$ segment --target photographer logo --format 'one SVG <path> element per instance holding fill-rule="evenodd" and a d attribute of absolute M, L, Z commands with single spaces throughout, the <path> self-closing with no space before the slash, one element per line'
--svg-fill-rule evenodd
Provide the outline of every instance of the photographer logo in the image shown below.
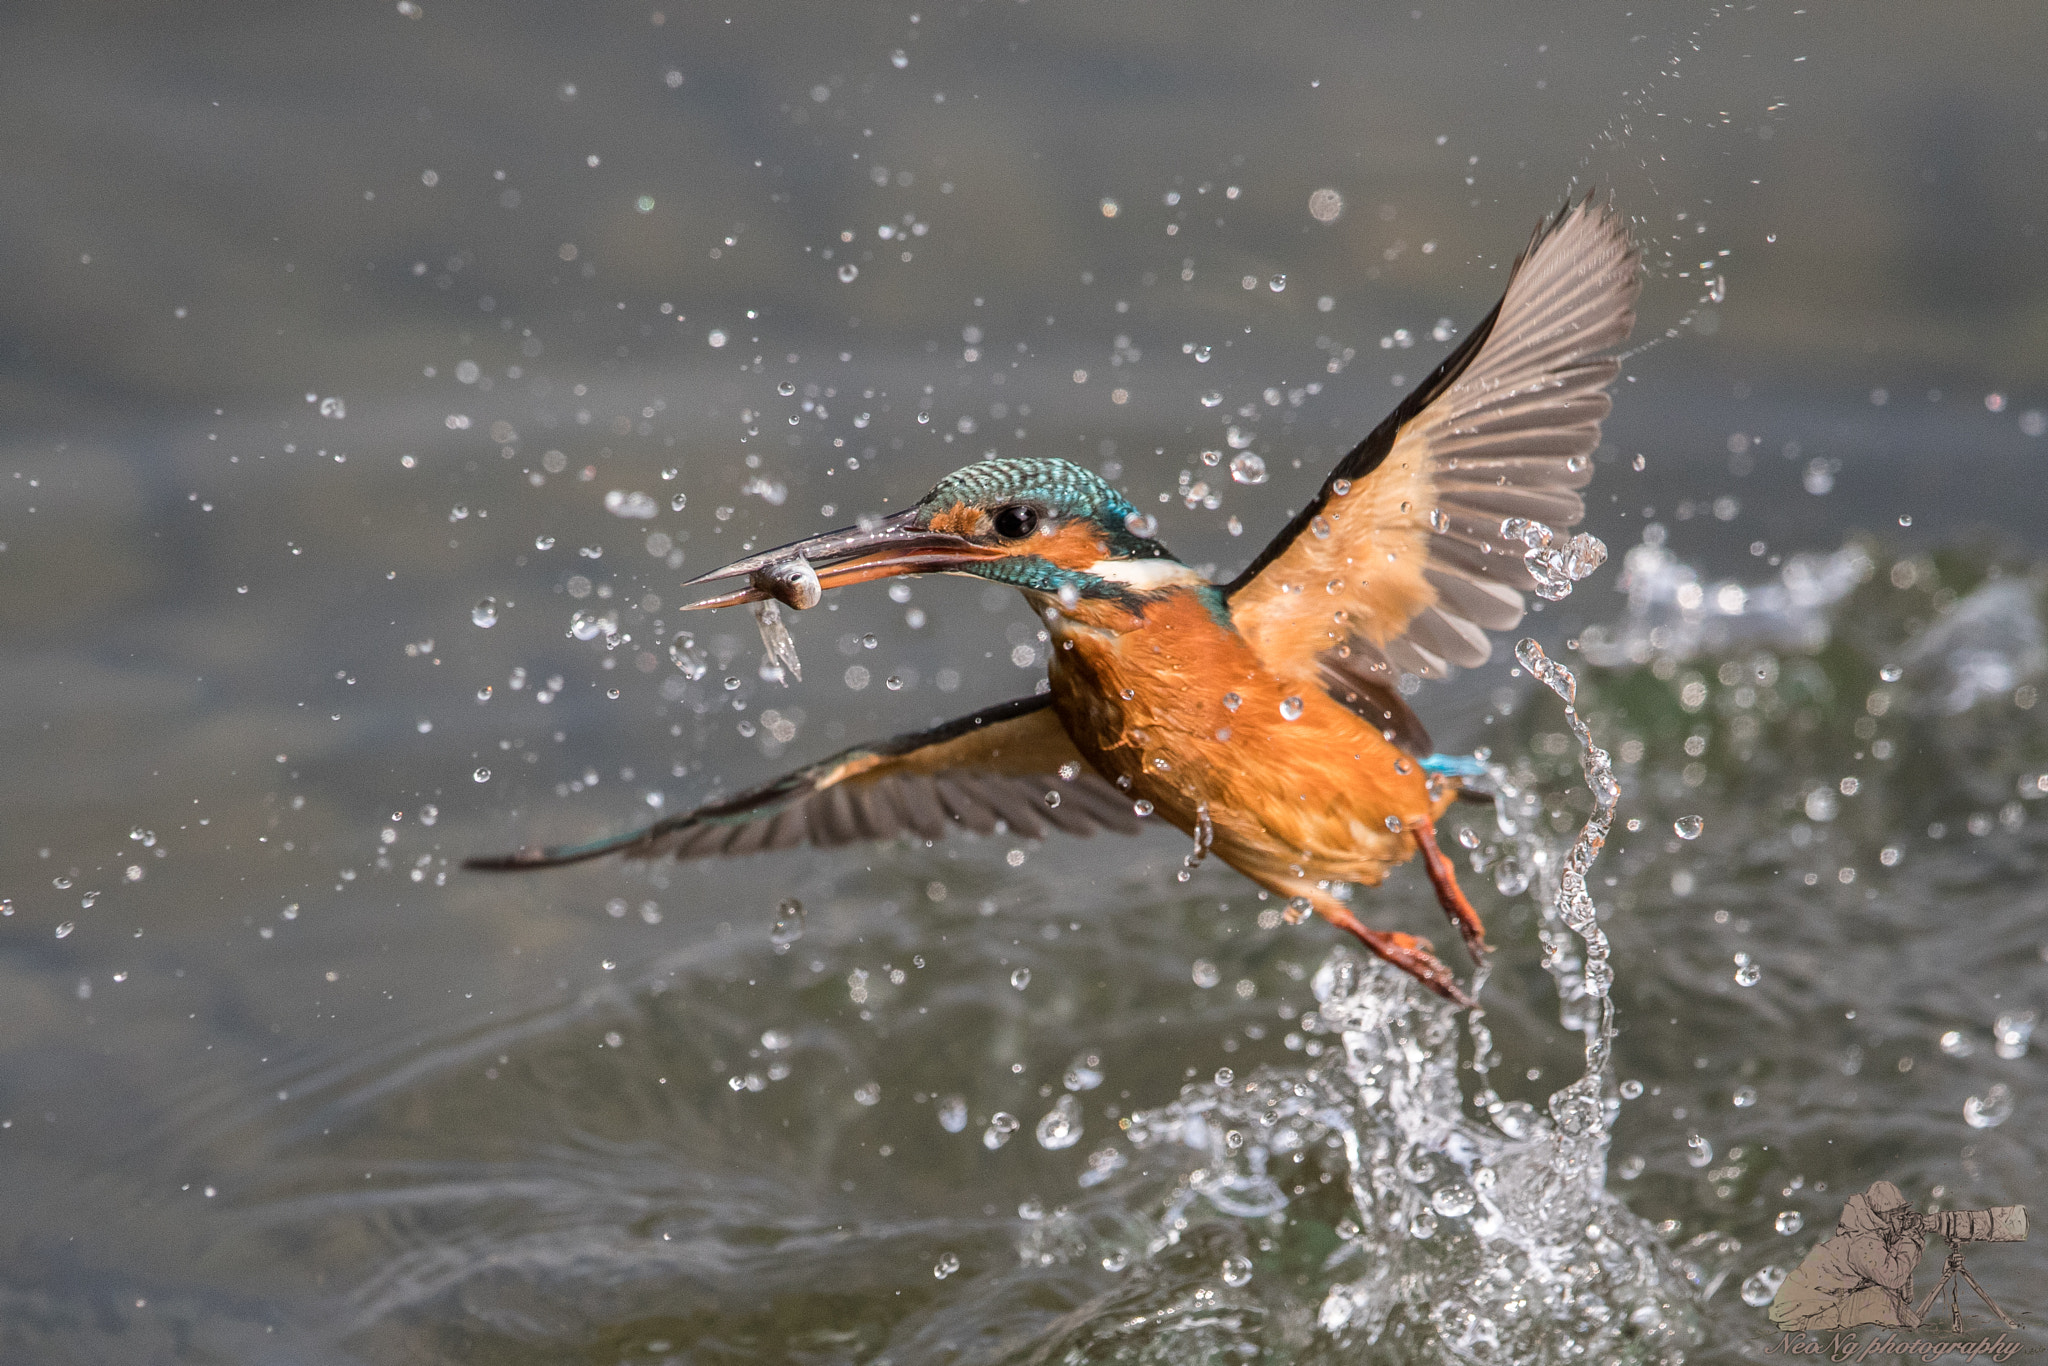
<path fill-rule="evenodd" d="M 1790 1332 L 1843 1329 L 1864 1326 L 1919 1329 L 1946 1292 L 1950 1332 L 1962 1332 L 1962 1291 L 1967 1287 L 2000 1323 L 2015 1329 L 2018 1325 L 1984 1290 L 1965 1264 L 1965 1250 L 1973 1243 L 2020 1242 L 2028 1236 L 2024 1205 L 1920 1214 L 1893 1183 L 1881 1180 L 1847 1202 L 1833 1236 L 1815 1246 L 1780 1286 L 1768 1310 L 1772 1323 Z M 1915 1302 L 1913 1278 L 1930 1237 L 1943 1241 L 1949 1249 L 1941 1277 L 1923 1300 Z"/>

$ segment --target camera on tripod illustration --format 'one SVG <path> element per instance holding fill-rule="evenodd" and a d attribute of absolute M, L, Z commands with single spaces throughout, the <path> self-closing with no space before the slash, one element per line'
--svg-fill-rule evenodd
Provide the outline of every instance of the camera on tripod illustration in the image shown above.
<path fill-rule="evenodd" d="M 1901 1212 L 1901 1224 L 1906 1228 L 1916 1227 L 1924 1236 L 1939 1238 L 1952 1246 L 1970 1242 L 2020 1242 L 2026 1240 L 2028 1233 L 2026 1208 L 2020 1204 L 1974 1210 L 1959 1210 L 1920 1214 L 1908 1208 Z"/>

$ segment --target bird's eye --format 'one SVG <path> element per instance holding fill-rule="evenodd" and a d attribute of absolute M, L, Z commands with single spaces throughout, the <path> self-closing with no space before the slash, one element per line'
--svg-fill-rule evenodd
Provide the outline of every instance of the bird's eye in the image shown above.
<path fill-rule="evenodd" d="M 1035 509 L 1021 505 L 1010 505 L 997 510 L 992 520 L 994 529 L 999 536 L 1011 540 L 1021 539 L 1032 534 L 1039 522 L 1039 515 Z"/>

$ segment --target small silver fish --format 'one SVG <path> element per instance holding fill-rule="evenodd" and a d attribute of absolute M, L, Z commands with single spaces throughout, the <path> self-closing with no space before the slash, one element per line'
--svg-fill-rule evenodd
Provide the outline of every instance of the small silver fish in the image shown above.
<path fill-rule="evenodd" d="M 801 667 L 791 634 L 782 620 L 779 605 L 774 601 L 757 601 L 752 607 L 768 659 L 788 675 L 801 682 Z M 788 679 L 784 678 L 784 686 L 788 686 Z"/>
<path fill-rule="evenodd" d="M 799 611 L 813 607 L 821 600 L 822 590 L 817 574 L 807 560 L 799 556 L 769 565 L 750 576 L 752 587 Z"/>

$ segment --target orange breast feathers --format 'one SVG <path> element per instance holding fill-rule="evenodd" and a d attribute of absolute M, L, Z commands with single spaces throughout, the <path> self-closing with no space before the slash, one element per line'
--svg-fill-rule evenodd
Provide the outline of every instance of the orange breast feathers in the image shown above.
<path fill-rule="evenodd" d="M 1377 646 L 1401 634 L 1418 613 L 1436 602 L 1438 593 L 1423 574 L 1429 560 L 1429 514 L 1438 502 L 1425 441 L 1404 430 L 1381 465 L 1344 495 L 1332 498 L 1326 511 L 1261 576 L 1231 599 L 1232 619 L 1268 668 L 1303 687 L 1315 687 L 1316 656 L 1355 635 Z"/>
<path fill-rule="evenodd" d="M 1142 626 L 1119 633 L 1067 631 L 1053 653 L 1055 701 L 1077 744 L 1106 774 L 1130 780 L 1133 797 L 1144 797 L 1178 828 L 1192 829 L 1199 806 L 1207 805 L 1219 855 L 1247 871 L 1281 874 L 1296 865 L 1359 881 L 1378 881 L 1378 870 L 1413 853 L 1413 841 L 1385 824 L 1390 815 L 1404 828 L 1438 808 L 1419 764 L 1385 741 L 1376 729 L 1314 686 L 1299 686 L 1269 670 L 1240 634 L 1222 627 L 1192 594 L 1173 594 L 1149 604 Z"/>

